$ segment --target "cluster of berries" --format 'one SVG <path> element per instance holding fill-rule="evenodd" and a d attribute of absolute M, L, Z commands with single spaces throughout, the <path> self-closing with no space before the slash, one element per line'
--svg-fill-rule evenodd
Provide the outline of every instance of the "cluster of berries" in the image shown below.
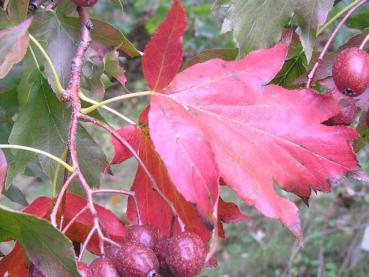
<path fill-rule="evenodd" d="M 105 248 L 105 256 L 97 258 L 89 265 L 78 261 L 78 269 L 82 277 L 156 277 L 160 276 L 181 277 L 189 277 L 197 275 L 203 268 L 205 264 L 206 252 L 206 248 L 204 243 L 200 237 L 195 233 L 186 231 L 169 238 L 160 237 L 159 233 L 156 229 L 149 225 L 133 225 L 128 228 L 124 242 L 120 247 L 113 245 L 107 245 Z M 44 275 L 31 265 L 29 277 L 42 277 Z"/>

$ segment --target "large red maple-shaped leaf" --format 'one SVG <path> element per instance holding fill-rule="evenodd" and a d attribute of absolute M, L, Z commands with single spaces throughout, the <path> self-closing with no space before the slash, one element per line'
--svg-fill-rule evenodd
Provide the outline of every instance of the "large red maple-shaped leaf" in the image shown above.
<path fill-rule="evenodd" d="M 287 53 L 287 44 L 278 44 L 273 48 L 254 51 L 241 60 L 230 62 L 217 59 L 193 66 L 179 74 L 164 93 L 152 98 L 149 116 L 150 135 L 157 151 L 162 159 L 175 186 L 185 199 L 193 203 L 203 216 L 208 215 L 217 195 L 217 187 L 216 178 L 218 174 L 248 205 L 253 205 L 266 216 L 278 219 L 300 238 L 302 237 L 297 208 L 294 203 L 278 194 L 275 189 L 276 183 L 285 190 L 306 198 L 310 197 L 311 189 L 326 191 L 330 189 L 328 179 L 340 176 L 351 170 L 358 168 L 353 150 L 349 142 L 357 137 L 356 131 L 350 128 L 339 126 L 330 127 L 320 124 L 338 112 L 336 101 L 329 97 L 321 96 L 310 90 L 287 90 L 281 87 L 268 84 L 282 67 Z"/>
<path fill-rule="evenodd" d="M 182 43 L 182 36 L 186 27 L 186 16 L 184 8 L 180 0 L 174 0 L 170 10 L 167 15 L 165 20 L 161 24 L 145 48 L 142 60 L 142 66 L 145 79 L 150 89 L 158 92 L 165 88 L 172 80 L 174 78 L 182 63 L 183 56 Z"/>

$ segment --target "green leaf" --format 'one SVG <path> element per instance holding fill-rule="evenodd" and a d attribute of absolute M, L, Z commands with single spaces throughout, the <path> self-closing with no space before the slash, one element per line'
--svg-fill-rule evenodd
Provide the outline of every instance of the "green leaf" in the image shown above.
<path fill-rule="evenodd" d="M 346 25 L 352 28 L 360 29 L 364 29 L 368 27 L 369 25 L 369 9 L 368 5 L 365 5 L 360 8 L 346 21 Z"/>
<path fill-rule="evenodd" d="M 120 11 L 123 11 L 123 5 L 121 0 L 112 0 L 113 4 L 118 8 L 122 10 Z"/>
<path fill-rule="evenodd" d="M 8 4 L 3 8 L 7 11 L 7 15 L 9 16 L 8 20 L 14 25 L 14 24 L 18 24 L 25 20 L 27 17 L 29 2 L 29 0 L 10 0 L 8 1 L 4 1 Z"/>
<path fill-rule="evenodd" d="M 0 205 L 0 241 L 4 241 L 9 239 L 13 239 L 19 242 L 22 246 L 27 256 L 33 264 L 35 264 L 44 275 L 49 277 L 72 276 L 80 277 L 76 267 L 76 258 L 73 249 L 72 243 L 62 234 L 49 223 L 46 221 L 27 214 L 11 210 Z"/>
<path fill-rule="evenodd" d="M 319 27 L 323 25 L 327 18 L 329 12 L 332 8 L 335 0 L 310 0 L 308 1 L 302 0 L 297 1 L 297 8 L 295 13 L 299 27 L 297 31 L 300 37 L 302 44 L 304 48 L 306 57 L 309 62 L 311 59 L 316 40 L 316 33 Z"/>
<path fill-rule="evenodd" d="M 29 40 L 27 31 L 32 21 L 29 19 L 16 26 L 2 30 L 0 30 L 0 79 L 4 78 L 9 72 L 13 65 L 21 61 L 25 55 L 27 51 L 28 45 L 28 40 Z"/>
<path fill-rule="evenodd" d="M 14 202 L 19 204 L 23 206 L 28 206 L 28 203 L 25 196 L 21 190 L 16 186 L 14 185 L 10 185 L 10 187 L 6 190 L 4 191 L 4 195 L 9 199 Z"/>
<path fill-rule="evenodd" d="M 33 23 L 30 29 L 30 33 L 38 40 L 45 49 L 53 63 L 60 80 L 63 87 L 67 87 L 69 79 L 71 67 L 71 63 L 75 53 L 79 38 L 78 33 L 64 25 L 60 17 L 56 13 L 50 12 L 37 12 L 34 17 Z M 43 56 L 35 46 L 31 43 L 32 48 L 39 63 L 45 66 L 45 73 L 50 84 L 54 91 L 56 91 L 55 79 L 48 64 L 45 61 Z"/>
<path fill-rule="evenodd" d="M 92 35 L 92 39 L 105 45 L 117 47 L 119 49 L 123 51 L 128 55 L 132 57 L 140 56 L 141 54 L 134 46 L 125 36 L 123 33 L 113 26 L 103 21 L 96 19 L 92 19 L 93 26 Z M 74 28 L 76 31 L 79 30 L 80 23 L 79 18 L 73 17 L 65 17 L 64 19 L 65 23 Z"/>
<path fill-rule="evenodd" d="M 289 23 L 295 14 L 299 27 L 298 32 L 305 50 L 307 59 L 311 60 L 313 46 L 315 42 L 316 31 L 326 20 L 329 12 L 333 6 L 334 0 L 260 0 L 218 0 L 216 6 L 228 6 L 228 14 L 223 24 L 222 32 L 233 31 L 234 39 L 243 54 L 250 52 L 251 50 L 270 47 L 280 40 L 282 31 L 285 25 Z"/>
<path fill-rule="evenodd" d="M 235 41 L 240 49 L 241 54 L 245 54 L 255 49 L 263 48 L 267 48 L 275 44 L 281 37 L 281 33 L 284 26 L 292 16 L 297 1 L 295 0 L 228 0 L 229 5 L 228 14 L 223 24 L 222 31 L 223 32 L 233 31 L 233 36 Z M 217 1 L 216 5 L 224 4 L 225 1 Z"/>
<path fill-rule="evenodd" d="M 13 128 L 9 139 L 9 143 L 14 144 L 25 145 L 46 151 L 56 156 L 61 157 L 67 145 L 67 141 L 70 118 L 70 109 L 58 100 L 45 79 L 41 76 L 40 72 L 36 70 L 31 76 L 28 82 L 32 84 L 30 91 L 26 91 L 28 101 L 22 109 L 19 114 Z M 81 163 L 81 169 L 90 185 L 97 188 L 100 184 L 100 176 L 99 169 L 103 169 L 107 164 L 105 155 L 97 144 L 82 126 L 80 127 L 77 136 L 77 146 Z M 17 173 L 23 173 L 28 162 L 32 161 L 36 157 L 33 153 L 17 150 L 13 151 L 14 159 L 10 164 L 6 183 L 7 187 Z M 43 156 L 38 156 L 38 160 L 44 173 L 51 179 L 54 175 L 56 163 L 48 158 Z"/>
<path fill-rule="evenodd" d="M 238 57 L 239 49 L 233 48 L 224 48 L 222 49 L 211 49 L 205 50 L 196 55 L 187 61 L 185 63 L 182 69 L 183 70 L 195 64 L 205 62 L 211 59 L 218 58 L 229 61 L 234 60 Z"/>
<path fill-rule="evenodd" d="M 105 70 L 105 71 L 109 76 L 113 77 L 117 80 L 118 80 L 120 84 L 124 86 L 126 82 L 125 72 L 124 68 L 120 65 L 119 60 L 119 55 L 118 51 L 114 50 L 112 51 L 107 53 L 104 58 Z"/>

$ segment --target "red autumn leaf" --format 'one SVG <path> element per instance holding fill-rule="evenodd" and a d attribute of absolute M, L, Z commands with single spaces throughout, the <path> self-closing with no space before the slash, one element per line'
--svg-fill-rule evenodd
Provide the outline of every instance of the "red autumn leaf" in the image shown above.
<path fill-rule="evenodd" d="M 218 214 L 220 220 L 226 223 L 238 223 L 249 219 L 249 217 L 244 214 L 235 203 L 230 202 L 226 202 L 221 198 L 220 197 L 218 211 L 219 216 Z"/>
<path fill-rule="evenodd" d="M 165 20 L 161 24 L 145 48 L 142 60 L 142 66 L 145 79 L 150 89 L 158 92 L 167 87 L 169 83 L 173 80 L 182 63 L 183 56 L 182 43 L 182 36 L 186 27 L 186 16 L 184 8 L 180 0 L 174 0 L 170 10 L 167 15 Z"/>
<path fill-rule="evenodd" d="M 114 240 L 122 243 L 126 229 L 121 220 L 110 211 L 99 205 L 95 204 L 95 206 L 101 224 L 109 236 Z M 83 242 L 86 238 L 93 225 L 93 219 L 89 211 L 87 210 L 79 216 L 75 222 L 66 233 L 67 237 L 76 242 Z M 64 226 L 79 212 L 86 206 L 86 200 L 80 196 L 70 193 L 66 194 L 64 209 L 64 217 L 65 221 Z M 31 214 L 41 218 L 49 219 L 49 216 L 53 206 L 50 198 L 46 197 L 38 197 L 30 205 L 23 210 L 23 212 Z M 88 245 L 88 249 L 94 253 L 99 253 L 98 240 L 97 235 L 94 235 Z"/>
<path fill-rule="evenodd" d="M 27 207 L 23 209 L 23 212 L 34 215 L 35 216 L 39 218 L 47 218 L 48 215 L 52 208 L 52 200 L 48 197 L 39 197 L 35 199 L 27 206 Z"/>
<path fill-rule="evenodd" d="M 17 242 L 11 252 L 0 260 L 0 276 L 5 276 L 5 273 L 8 273 L 9 276 L 16 277 L 24 277 L 28 275 L 28 271 L 27 269 L 26 262 L 25 264 L 26 258 L 24 252 L 20 245 Z"/>
<path fill-rule="evenodd" d="M 2 193 L 6 177 L 7 171 L 8 166 L 6 158 L 2 150 L 0 148 L 0 194 Z"/>
<path fill-rule="evenodd" d="M 164 165 L 155 151 L 151 141 L 146 132 L 142 130 L 140 140 L 140 147 L 138 152 L 140 157 L 155 180 L 160 190 L 173 204 L 176 210 L 186 226 L 186 230 L 190 230 L 200 235 L 206 243 L 210 237 L 210 232 L 205 226 L 190 203 L 184 200 L 183 198 L 176 190 L 168 176 Z M 171 232 L 176 233 L 180 232 L 177 221 L 173 223 L 172 213 L 167 204 L 153 188 L 152 184 L 140 165 L 131 190 L 135 191 L 138 203 L 140 214 L 143 222 L 149 224 L 158 228 L 163 236 L 170 236 Z M 131 223 L 137 223 L 137 214 L 133 200 L 129 197 L 127 216 Z M 172 231 L 172 224 L 174 229 Z"/>
<path fill-rule="evenodd" d="M 96 211 L 101 224 L 111 239 L 118 242 L 123 242 L 124 234 L 125 236 L 126 229 L 121 220 L 110 211 L 103 207 L 99 205 L 95 204 Z M 86 238 L 89 232 L 93 226 L 93 218 L 89 211 L 85 211 L 85 212 L 81 214 L 66 234 L 72 241 L 83 242 Z M 85 207 L 87 203 L 85 199 L 78 195 L 70 193 L 68 193 L 66 197 L 64 215 L 67 224 L 78 212 L 79 212 Z M 99 253 L 99 249 L 98 245 L 99 240 L 96 233 L 92 238 L 88 246 L 89 250 L 94 253 Z"/>
<path fill-rule="evenodd" d="M 241 60 L 232 63 L 217 59 L 196 65 L 180 73 L 166 90 L 166 95 L 159 95 L 152 98 L 150 106 L 149 120 L 150 134 L 156 150 L 162 159 L 174 184 L 187 200 L 195 204 L 197 208 L 211 206 L 214 188 L 210 185 L 207 192 L 195 174 L 204 170 L 209 172 L 217 171 L 226 183 L 249 205 L 255 206 L 265 216 L 278 219 L 302 240 L 301 228 L 296 205 L 276 192 L 275 184 L 306 199 L 310 196 L 311 190 L 330 191 L 328 179 L 341 176 L 349 171 L 358 169 L 354 153 L 349 142 L 358 136 L 357 132 L 351 128 L 339 126 L 328 127 L 320 123 L 335 115 L 338 111 L 336 101 L 330 97 L 319 95 L 311 90 L 288 90 L 275 85 L 267 85 L 282 67 L 288 50 L 286 44 L 278 44 L 273 48 L 254 51 Z M 191 194 L 196 190 L 196 200 Z M 215 162 L 211 162 L 213 154 Z"/>
<path fill-rule="evenodd" d="M 132 148 L 136 151 L 138 150 L 139 146 L 140 128 L 136 125 L 128 125 L 118 130 L 117 133 L 132 146 Z M 113 158 L 110 163 L 110 165 L 113 164 L 118 164 L 132 157 L 132 152 L 130 151 L 123 145 L 114 137 L 112 137 L 112 142 L 114 149 L 115 153 Z"/>

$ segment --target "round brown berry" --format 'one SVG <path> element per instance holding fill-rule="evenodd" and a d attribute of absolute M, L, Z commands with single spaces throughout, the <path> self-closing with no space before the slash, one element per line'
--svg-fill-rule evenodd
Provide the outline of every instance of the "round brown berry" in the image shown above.
<path fill-rule="evenodd" d="M 113 263 L 109 258 L 104 257 L 100 257 L 96 259 L 90 264 L 90 269 L 92 276 L 97 277 L 119 277 L 119 275 Z"/>
<path fill-rule="evenodd" d="M 159 234 L 157 230 L 153 227 L 149 225 L 131 225 L 127 230 L 126 237 L 126 241 L 139 243 L 152 249 L 153 249 L 159 237 Z"/>
<path fill-rule="evenodd" d="M 169 242 L 168 247 L 167 263 L 171 272 L 176 276 L 181 277 L 189 277 L 194 276 L 201 272 L 203 268 L 205 263 L 206 253 L 206 248 L 204 243 L 200 237 L 196 234 L 192 232 L 183 232 L 171 238 Z"/>
<path fill-rule="evenodd" d="M 113 262 L 117 270 L 121 276 L 130 277 L 158 277 L 159 263 L 157 258 L 152 250 L 144 245 L 133 242 L 125 242 L 121 247 L 117 255 L 115 260 Z"/>
<path fill-rule="evenodd" d="M 97 0 L 73 0 L 73 1 L 77 6 L 86 7 L 90 7 L 96 4 L 97 2 Z"/>
<path fill-rule="evenodd" d="M 361 94 L 368 88 L 369 84 L 369 54 L 363 50 L 356 48 L 347 48 L 342 51 L 336 58 L 334 62 L 333 67 L 332 73 L 335 84 L 339 91 L 348 96 L 353 97 L 357 96 Z"/>

